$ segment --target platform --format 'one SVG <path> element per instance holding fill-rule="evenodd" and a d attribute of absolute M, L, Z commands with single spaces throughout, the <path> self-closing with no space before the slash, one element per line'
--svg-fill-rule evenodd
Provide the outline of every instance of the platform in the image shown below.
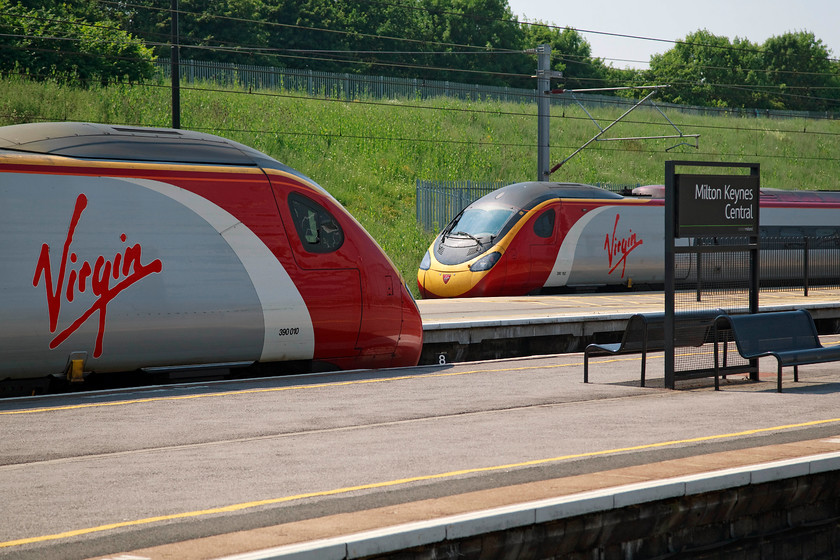
<path fill-rule="evenodd" d="M 628 292 L 623 293 L 595 293 L 536 296 L 426 300 L 417 301 L 424 325 L 424 347 L 420 364 L 434 364 L 581 351 L 592 341 L 603 342 L 619 337 L 632 313 L 664 312 L 664 292 Z M 840 292 L 836 289 L 812 289 L 806 298 L 801 292 L 761 291 L 760 308 L 765 311 L 782 311 L 804 308 L 809 310 L 817 323 L 825 326 L 822 333 L 840 332 Z"/>
<path fill-rule="evenodd" d="M 479 527 L 492 532 L 502 523 L 593 503 L 611 507 L 662 492 L 673 498 L 700 480 L 796 480 L 813 472 L 834 472 L 840 450 L 840 377 L 837 364 L 804 366 L 797 385 L 786 376 L 786 392 L 775 393 L 775 365 L 768 362 L 758 383 L 734 376 L 716 393 L 707 379 L 681 383 L 676 391 L 662 389 L 662 353 L 648 356 L 648 387 L 638 387 L 639 356 L 592 359 L 591 384 L 582 384 L 582 355 L 565 353 L 548 356 L 380 371 L 364 371 L 5 400 L 0 403 L 0 429 L 4 435 L 0 464 L 0 485 L 6 516 L 0 527 L 0 557 L 24 560 L 108 558 L 209 560 L 247 554 L 238 558 L 328 558 L 336 550 L 339 558 L 396 552 L 433 534 L 460 535 Z M 840 336 L 828 336 L 824 344 L 840 343 Z"/>

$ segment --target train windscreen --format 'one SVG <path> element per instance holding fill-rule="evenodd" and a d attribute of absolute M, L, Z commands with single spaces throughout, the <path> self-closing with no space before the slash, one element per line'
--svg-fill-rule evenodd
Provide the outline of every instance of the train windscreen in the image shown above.
<path fill-rule="evenodd" d="M 466 209 L 453 220 L 435 241 L 434 246 L 437 259 L 443 264 L 451 265 L 463 263 L 486 251 L 492 247 L 495 240 L 506 232 L 520 218 L 516 209 L 508 206 L 474 204 Z"/>
<path fill-rule="evenodd" d="M 452 223 L 452 227 L 448 229 L 450 235 L 457 235 L 460 231 L 476 237 L 497 236 L 509 218 L 514 214 L 514 210 L 510 208 L 493 208 L 489 209 L 479 208 L 468 208 Z"/>

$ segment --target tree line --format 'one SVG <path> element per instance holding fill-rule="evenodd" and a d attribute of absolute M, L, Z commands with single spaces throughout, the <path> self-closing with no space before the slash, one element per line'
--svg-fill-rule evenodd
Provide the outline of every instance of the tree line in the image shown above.
<path fill-rule="evenodd" d="M 721 37 L 702 29 L 690 34 L 664 53 L 652 56 L 648 70 L 619 69 L 591 54 L 591 46 L 578 31 L 537 21 L 518 22 L 506 0 L 287 0 L 178 0 L 180 57 L 200 60 L 453 81 L 490 85 L 533 88 L 536 57 L 526 51 L 544 43 L 552 46 L 552 67 L 565 76 L 555 85 L 569 89 L 655 84 L 670 84 L 657 98 L 686 105 L 840 112 L 840 64 L 821 41 L 808 31 L 790 32 L 756 44 L 744 39 Z M 171 10 L 168 0 L 0 0 L 0 73 L 25 73 L 35 79 L 59 79 L 84 84 L 148 80 L 154 73 L 153 58 L 170 54 Z"/>

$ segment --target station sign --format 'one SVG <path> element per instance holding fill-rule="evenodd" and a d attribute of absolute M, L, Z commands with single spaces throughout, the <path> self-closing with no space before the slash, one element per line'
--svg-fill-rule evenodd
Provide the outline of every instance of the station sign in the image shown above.
<path fill-rule="evenodd" d="M 738 236 L 757 236 L 759 224 L 759 177 L 755 175 L 720 175 L 674 174 L 676 212 L 675 237 Z"/>

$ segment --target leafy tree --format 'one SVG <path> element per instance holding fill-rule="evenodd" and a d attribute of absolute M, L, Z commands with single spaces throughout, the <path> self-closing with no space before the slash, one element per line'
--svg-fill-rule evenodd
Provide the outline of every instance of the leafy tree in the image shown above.
<path fill-rule="evenodd" d="M 4 50 L 0 61 L 0 73 L 25 72 L 35 79 L 79 80 L 84 86 L 96 81 L 103 83 L 122 80 L 136 81 L 153 76 L 153 52 L 110 21 L 100 21 L 94 24 L 74 14 L 66 12 L 63 6 L 55 8 L 28 8 L 20 4 L 13 4 L 8 0 L 0 0 L 0 26 L 4 31 L 0 39 L 0 49 Z"/>
<path fill-rule="evenodd" d="M 823 110 L 837 107 L 837 103 L 840 99 L 838 73 L 838 63 L 830 60 L 830 53 L 821 40 L 816 39 L 813 33 L 803 31 L 789 33 L 766 40 L 762 48 L 760 63 L 765 72 L 763 84 L 775 91 L 768 91 L 768 105 L 775 107 L 804 110 Z"/>
<path fill-rule="evenodd" d="M 441 67 L 470 71 L 460 78 L 456 72 L 450 72 L 439 76 L 443 79 L 500 85 L 506 85 L 526 68 L 534 66 L 520 51 L 524 37 L 511 12 L 506 0 L 423 0 L 422 6 L 427 12 L 424 21 L 423 35 L 433 49 L 446 51 L 450 54 L 437 58 Z M 533 68 L 525 71 L 531 73 Z"/>
<path fill-rule="evenodd" d="M 714 35 L 706 30 L 699 30 L 690 34 L 665 53 L 652 56 L 648 78 L 655 82 L 668 84 L 672 86 L 661 95 L 664 100 L 687 105 L 718 106 L 727 105 L 733 91 L 727 88 L 743 82 L 745 69 L 749 67 L 750 59 L 755 47 L 746 40 L 736 39 L 734 44 L 726 37 Z"/>
<path fill-rule="evenodd" d="M 536 61 L 524 52 L 544 43 L 552 46 L 552 68 L 565 74 L 558 83 L 572 89 L 626 85 L 671 84 L 657 98 L 689 105 L 838 111 L 840 96 L 840 62 L 831 59 L 827 47 L 810 32 L 787 33 L 758 45 L 740 38 L 731 39 L 698 29 L 665 53 L 651 57 L 649 71 L 619 70 L 592 56 L 590 45 L 578 31 L 537 22 L 518 23 L 506 0 L 264 0 L 179 0 L 181 57 L 193 59 L 350 72 L 532 88 Z M 0 71 L 26 71 L 35 77 L 54 76 L 92 81 L 139 80 L 152 74 L 153 52 L 163 57 L 170 54 L 170 3 L 157 0 L 119 0 L 116 4 L 90 0 L 0 0 L 0 46 L 5 54 L 0 60 Z"/>
<path fill-rule="evenodd" d="M 591 46 L 581 34 L 575 30 L 570 28 L 559 29 L 541 22 L 535 22 L 523 25 L 525 33 L 524 43 L 532 48 L 542 44 L 547 44 L 551 46 L 552 63 L 552 70 L 563 71 L 563 77 L 562 81 L 567 89 L 607 87 L 611 84 L 606 80 L 608 72 L 603 60 L 591 57 Z"/>
<path fill-rule="evenodd" d="M 673 48 L 663 54 L 651 57 L 650 71 L 644 74 L 649 80 L 672 85 L 662 95 L 667 100 L 680 104 L 765 109 L 824 110 L 837 108 L 840 64 L 831 60 L 826 47 L 809 32 L 790 33 L 768 39 L 761 47 L 739 37 L 732 41 L 725 37 L 715 36 L 705 30 L 700 30 L 689 35 Z"/>
<path fill-rule="evenodd" d="M 421 64 L 419 56 L 410 52 L 421 49 L 423 39 L 421 13 L 413 4 L 386 4 L 372 9 L 370 3 L 357 0 L 335 0 L 327 3 L 322 0 L 292 0 L 287 2 L 275 2 L 267 7 L 267 21 L 270 27 L 268 46 L 277 53 L 275 64 L 338 72 L 383 73 L 398 75 L 411 75 L 411 67 Z"/>
<path fill-rule="evenodd" d="M 266 64 L 265 50 L 268 35 L 267 27 L 260 22 L 264 21 L 265 7 L 261 0 L 179 0 L 179 34 L 183 57 L 204 60 L 210 59 L 221 62 L 238 62 L 246 64 Z"/>

